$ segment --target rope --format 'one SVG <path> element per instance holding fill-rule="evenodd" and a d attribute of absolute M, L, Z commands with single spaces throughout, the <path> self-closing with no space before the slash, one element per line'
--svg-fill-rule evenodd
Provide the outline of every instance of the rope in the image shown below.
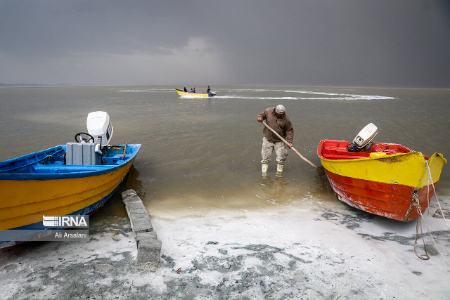
<path fill-rule="evenodd" d="M 420 216 L 416 224 L 416 236 L 414 246 L 414 251 L 417 257 L 423 260 L 427 260 L 430 259 L 425 243 L 422 224 L 423 220 L 423 215 L 421 211 L 419 200 L 417 193 L 415 192 L 413 195 L 411 206 L 414 206 L 417 210 Z M 427 174 L 428 172 L 427 185 L 427 201 L 429 208 L 430 198 L 429 192 L 430 190 L 429 186 L 431 185 L 433 189 L 433 193 L 439 206 L 439 210 L 444 221 L 447 227 L 450 228 L 450 227 L 444 214 L 432 179 L 431 172 L 428 162 L 426 160 Z M 419 233 L 421 235 L 424 249 L 425 253 L 424 255 L 419 255 L 416 250 L 417 246 L 417 242 L 419 237 Z M 437 251 L 440 248 L 437 243 L 431 231 L 428 227 L 428 235 L 430 236 L 433 243 Z M 446 261 L 446 262 L 448 266 L 448 262 Z"/>
<path fill-rule="evenodd" d="M 412 204 L 416 209 L 419 215 L 419 217 L 416 224 L 416 233 L 414 245 L 414 252 L 417 257 L 422 260 L 429 260 L 430 258 L 425 242 L 423 231 L 422 223 L 422 219 L 423 217 L 421 209 L 418 195 L 416 191 L 414 192 L 413 193 L 412 200 Z M 417 249 L 417 243 L 419 238 L 419 234 L 421 238 L 425 254 L 421 255 L 418 254 Z"/>
<path fill-rule="evenodd" d="M 431 172 L 428 162 L 427 160 L 426 163 L 428 175 L 428 186 L 431 184 L 433 188 L 434 195 L 437 201 L 439 208 L 439 210 L 446 226 L 450 229 L 450 226 L 447 221 L 443 212 L 442 207 L 441 205 L 432 179 Z"/>
<path fill-rule="evenodd" d="M 435 187 L 432 179 L 430 167 L 429 166 L 428 161 L 426 161 L 427 170 L 428 174 L 428 186 L 431 184 L 433 188 L 433 192 L 439 207 L 439 210 L 444 221 L 444 222 L 449 229 L 450 227 L 444 214 L 439 199 L 438 195 L 437 195 Z M 448 256 L 448 252 L 444 251 L 438 246 L 437 242 L 434 237 L 431 230 L 428 227 L 428 231 L 432 241 L 435 247 L 441 254 L 446 252 Z M 444 259 L 444 261 L 449 268 L 450 268 L 450 263 L 449 261 Z M 428 189 L 429 191 L 429 186 Z"/>

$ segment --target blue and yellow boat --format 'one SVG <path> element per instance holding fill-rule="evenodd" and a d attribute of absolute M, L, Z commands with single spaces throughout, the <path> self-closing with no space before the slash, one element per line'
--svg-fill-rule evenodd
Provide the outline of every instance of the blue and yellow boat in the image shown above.
<path fill-rule="evenodd" d="M 89 165 L 70 165 L 66 164 L 67 145 L 59 145 L 48 149 L 0 162 L 0 230 L 23 229 L 36 229 L 43 228 L 42 221 L 44 215 L 60 216 L 65 215 L 85 215 L 90 214 L 109 200 L 129 171 L 140 148 L 141 144 L 123 144 L 115 146 L 108 146 L 102 149 L 101 161 L 97 164 Z"/>

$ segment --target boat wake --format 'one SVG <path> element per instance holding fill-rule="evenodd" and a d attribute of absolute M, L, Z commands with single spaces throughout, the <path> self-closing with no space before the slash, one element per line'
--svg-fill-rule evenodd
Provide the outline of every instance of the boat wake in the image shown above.
<path fill-rule="evenodd" d="M 238 95 L 234 94 L 230 95 L 223 95 L 217 96 L 214 98 L 225 99 L 241 99 L 264 100 L 339 100 L 343 101 L 364 100 L 392 100 L 396 98 L 390 96 L 372 95 L 351 94 L 345 93 L 338 93 L 322 92 L 307 90 L 292 90 L 270 89 L 230 89 L 228 90 L 221 90 L 224 92 L 228 92 L 233 93 L 238 92 L 249 93 L 247 92 L 256 93 L 283 93 L 289 95 L 283 96 L 264 96 L 260 97 L 255 95 Z M 293 95 L 291 94 L 301 94 L 301 96 Z M 218 89 L 219 93 L 222 91 Z"/>
<path fill-rule="evenodd" d="M 230 95 L 224 95 L 222 96 L 216 96 L 213 98 L 222 99 L 248 99 L 267 100 L 302 100 L 298 97 L 264 97 L 248 96 Z"/>
<path fill-rule="evenodd" d="M 294 90 L 286 90 L 283 92 L 290 93 L 298 93 L 302 94 L 319 95 L 333 96 L 332 99 L 336 99 L 337 98 L 340 100 L 391 100 L 396 98 L 388 96 L 372 95 L 348 94 L 340 93 L 315 92 L 314 91 Z"/>
<path fill-rule="evenodd" d="M 365 100 L 389 100 L 396 99 L 393 97 L 373 95 L 350 95 L 346 96 L 324 97 L 290 97 L 292 96 L 280 97 L 275 96 L 273 97 L 264 97 L 250 96 L 228 95 L 224 95 L 222 96 L 216 96 L 213 98 L 224 99 L 238 99 L 261 100 L 340 100 L 344 101 Z"/>
<path fill-rule="evenodd" d="M 233 99 L 256 100 L 338 100 L 342 101 L 365 100 L 392 100 L 396 98 L 390 96 L 372 95 L 351 94 L 345 93 L 341 93 L 323 92 L 307 90 L 294 90 L 290 89 L 286 90 L 280 89 L 260 89 L 218 89 L 218 95 L 213 98 L 222 99 Z M 117 91 L 121 93 L 141 93 L 164 92 L 173 92 L 173 89 L 163 88 L 150 88 L 148 89 L 122 89 Z M 282 93 L 282 95 L 266 96 L 251 95 L 250 93 L 256 94 L 263 93 Z M 201 97 L 184 96 L 183 98 L 192 99 L 201 98 Z"/>

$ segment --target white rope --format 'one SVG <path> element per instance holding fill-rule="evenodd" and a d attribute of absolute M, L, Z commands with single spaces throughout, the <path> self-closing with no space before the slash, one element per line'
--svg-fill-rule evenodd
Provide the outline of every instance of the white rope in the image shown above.
<path fill-rule="evenodd" d="M 427 260 L 428 254 L 425 244 L 424 245 L 425 255 L 419 256 L 416 252 L 416 248 L 418 236 L 418 225 L 420 227 L 422 238 L 423 243 L 424 241 L 424 236 L 428 235 L 430 237 L 433 244 L 435 248 L 441 255 L 443 259 L 445 264 L 450 268 L 450 261 L 445 259 L 445 257 L 441 254 L 445 253 L 447 257 L 449 253 L 447 251 L 443 251 L 441 247 L 438 244 L 434 236 L 433 237 L 433 232 L 425 222 L 423 222 L 425 219 L 421 213 L 420 204 L 417 208 L 420 216 L 417 222 L 416 227 L 416 239 L 414 247 L 414 251 L 417 257 L 423 260 Z M 432 179 L 431 171 L 427 160 L 426 163 L 428 175 L 427 194 L 427 200 L 430 204 L 429 189 L 429 185 L 432 185 L 433 189 L 434 196 L 435 196 L 443 219 L 444 219 L 446 225 L 450 228 L 444 215 Z M 427 230 L 426 234 L 423 234 L 422 225 L 426 225 L 425 226 Z M 423 221 L 419 225 L 419 220 Z"/>
<path fill-rule="evenodd" d="M 423 215 L 421 209 L 419 197 L 418 193 L 414 193 L 412 197 L 412 204 L 416 209 L 419 216 L 416 223 L 416 234 L 413 249 L 415 254 L 419 259 L 424 260 L 429 260 L 430 258 L 429 254 L 428 253 L 425 241 L 425 235 L 423 232 L 422 222 L 423 220 Z M 425 254 L 419 255 L 417 251 L 417 247 L 419 236 L 421 237 L 423 245 L 424 253 Z"/>
<path fill-rule="evenodd" d="M 449 269 L 450 269 L 450 260 L 449 260 L 445 258 L 449 256 L 449 252 L 444 250 L 443 249 L 438 243 L 434 236 L 433 237 L 433 232 L 427 224 L 426 223 L 428 222 L 422 222 L 422 225 L 425 225 L 426 230 L 426 234 L 421 236 L 425 236 L 427 235 L 430 237 L 433 244 L 435 248 L 438 252 L 441 255 L 442 259 Z M 425 218 L 423 218 L 422 221 L 425 221 Z"/>
<path fill-rule="evenodd" d="M 427 160 L 426 163 L 428 175 L 428 188 L 430 184 L 430 182 L 433 188 L 434 195 L 437 201 L 441 215 L 447 227 L 450 229 L 450 226 L 447 221 L 443 212 L 442 207 L 439 200 L 434 184 L 432 179 L 431 172 L 428 162 Z M 429 195 L 428 196 L 429 198 Z"/>

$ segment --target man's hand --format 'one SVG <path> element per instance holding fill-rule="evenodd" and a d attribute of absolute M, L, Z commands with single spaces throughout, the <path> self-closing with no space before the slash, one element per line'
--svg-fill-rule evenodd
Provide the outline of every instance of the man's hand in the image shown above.
<path fill-rule="evenodd" d="M 293 144 L 292 143 L 288 143 L 287 146 L 290 150 L 293 146 Z"/>
<path fill-rule="evenodd" d="M 263 117 L 262 116 L 258 116 L 257 118 L 257 122 L 262 123 L 263 121 Z"/>

